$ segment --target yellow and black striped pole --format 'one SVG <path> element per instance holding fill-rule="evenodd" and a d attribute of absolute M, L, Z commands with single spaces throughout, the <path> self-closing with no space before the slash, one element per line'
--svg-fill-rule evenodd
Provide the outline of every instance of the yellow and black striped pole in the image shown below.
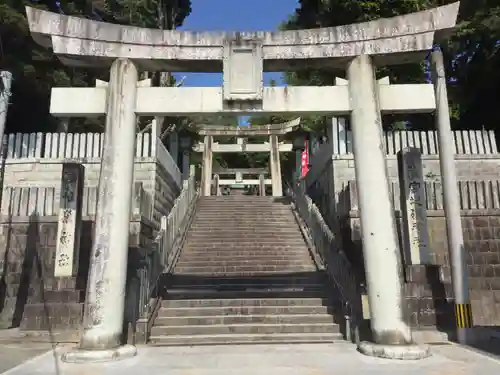
<path fill-rule="evenodd" d="M 471 328 L 473 327 L 472 308 L 471 303 L 466 303 L 468 304 L 455 304 L 455 309 L 456 327 L 459 329 L 464 329 Z"/>

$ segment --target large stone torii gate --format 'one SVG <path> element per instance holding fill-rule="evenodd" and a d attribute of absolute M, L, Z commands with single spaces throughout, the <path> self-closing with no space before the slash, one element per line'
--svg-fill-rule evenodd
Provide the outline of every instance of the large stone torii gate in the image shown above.
<path fill-rule="evenodd" d="M 85 309 L 84 330 L 78 350 L 65 354 L 64 361 L 75 361 L 115 359 L 133 355 L 137 352 L 134 346 L 121 346 L 126 274 L 128 226 L 131 196 L 136 116 L 168 116 L 227 112 L 237 115 L 263 113 L 311 113 L 351 117 L 363 245 L 372 328 L 375 344 L 361 343 L 359 349 L 368 354 L 392 353 L 393 358 L 412 353 L 417 357 L 427 356 L 427 349 L 412 345 L 411 332 L 403 317 L 401 261 L 389 188 L 381 129 L 381 113 L 437 111 L 441 165 L 445 188 L 448 228 L 454 266 L 462 262 L 463 244 L 458 203 L 444 69 L 440 52 L 433 52 L 434 85 L 392 85 L 374 80 L 374 66 L 421 61 L 432 48 L 434 41 L 455 26 L 459 7 L 456 3 L 412 14 L 351 25 L 319 29 L 276 32 L 236 33 L 218 33 L 156 30 L 110 24 L 52 13 L 28 7 L 26 11 L 32 36 L 41 45 L 52 49 L 63 62 L 75 66 L 111 66 L 109 85 L 92 88 L 53 88 L 51 100 L 51 114 L 62 117 L 106 115 L 105 141 L 99 185 L 100 189 Z M 320 68 L 345 68 L 347 73 L 347 84 L 317 87 L 263 87 L 263 71 L 291 71 L 305 66 Z M 223 87 L 143 87 L 137 83 L 139 70 L 160 71 L 224 72 Z M 455 295 L 457 304 L 469 303 L 468 294 Z M 454 284 L 462 286 L 461 276 L 454 272 Z"/>

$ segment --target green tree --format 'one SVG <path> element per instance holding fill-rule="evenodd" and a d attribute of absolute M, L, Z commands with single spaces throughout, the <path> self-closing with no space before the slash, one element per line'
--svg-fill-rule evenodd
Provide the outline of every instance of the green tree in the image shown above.
<path fill-rule="evenodd" d="M 445 48 L 445 52 L 448 58 L 448 75 L 454 80 L 449 86 L 453 112 L 457 121 L 456 126 L 462 128 L 477 128 L 498 129 L 500 122 L 500 89 L 500 2 L 496 0 L 480 0 L 472 2 L 468 1 L 464 3 L 460 11 L 461 21 L 458 28 Z"/>
<path fill-rule="evenodd" d="M 49 115 L 50 93 L 51 88 L 57 86 L 93 86 L 96 78 L 107 79 L 108 72 L 94 69 L 73 68 L 64 65 L 48 50 L 37 45 L 30 34 L 25 14 L 25 6 L 27 5 L 55 12 L 61 11 L 65 14 L 95 19 L 101 19 L 108 22 L 131 25 L 158 28 L 161 24 L 165 30 L 180 26 L 191 10 L 191 0 L 154 0 L 148 1 L 142 0 L 66 0 L 60 2 L 60 7 L 52 0 L 29 1 L 25 0 L 1 0 L 0 5 L 0 69 L 12 71 L 14 78 L 6 128 L 7 132 L 25 132 L 54 131 L 58 128 L 59 120 Z M 71 124 L 70 131 L 102 131 L 102 119 L 75 119 Z M 175 82 L 169 75 L 167 81 L 171 84 Z"/>
<path fill-rule="evenodd" d="M 500 122 L 500 111 L 497 104 L 500 100 L 500 56 L 499 52 L 500 28 L 500 4 L 498 0 L 464 1 L 459 13 L 460 21 L 456 31 L 448 41 L 442 45 L 448 66 L 448 75 L 452 78 L 449 85 L 450 105 L 455 127 L 480 128 L 496 128 Z M 336 26 L 393 16 L 422 10 L 450 3 L 455 0 L 300 0 L 298 8 L 280 28 L 289 30 Z M 408 64 L 386 67 L 377 70 L 377 77 L 388 75 L 393 83 L 408 83 L 425 82 L 427 61 L 423 61 L 419 64 Z M 285 78 L 289 85 L 331 85 L 335 76 L 343 77 L 346 72 L 340 71 L 308 70 L 286 74 Z M 408 115 L 385 116 L 384 123 L 387 127 L 400 126 L 403 122 L 413 128 L 424 129 L 434 126 L 431 115 Z M 320 118 L 307 118 L 312 127 L 320 127 L 324 120 Z"/>

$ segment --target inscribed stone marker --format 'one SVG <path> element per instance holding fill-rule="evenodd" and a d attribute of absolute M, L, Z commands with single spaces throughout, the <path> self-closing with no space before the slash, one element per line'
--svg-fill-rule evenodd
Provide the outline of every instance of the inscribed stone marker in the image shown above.
<path fill-rule="evenodd" d="M 56 252 L 54 271 L 54 277 L 65 277 L 76 275 L 79 259 L 80 236 L 82 220 L 82 202 L 83 192 L 84 170 L 83 165 L 74 163 L 65 163 L 62 170 L 60 206 L 59 210 Z"/>
<path fill-rule="evenodd" d="M 425 193 L 421 155 L 420 149 L 414 148 L 406 148 L 401 150 L 400 159 L 402 168 L 402 183 L 401 196 L 402 204 L 404 252 L 407 265 L 425 264 L 429 264 L 429 243 L 426 207 L 426 195 Z"/>

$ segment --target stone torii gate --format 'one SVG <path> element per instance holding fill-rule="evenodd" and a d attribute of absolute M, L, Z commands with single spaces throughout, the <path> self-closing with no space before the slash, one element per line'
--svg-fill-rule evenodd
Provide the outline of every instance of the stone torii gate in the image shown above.
<path fill-rule="evenodd" d="M 292 145 L 285 144 L 279 142 L 279 136 L 284 135 L 296 129 L 300 124 L 300 117 L 288 122 L 280 124 L 261 125 L 248 127 L 242 127 L 203 125 L 198 128 L 198 133 L 204 137 L 204 142 L 197 147 L 195 151 L 203 151 L 203 156 L 202 167 L 203 171 L 201 184 L 202 188 L 202 192 L 204 196 L 209 196 L 211 187 L 213 155 L 214 152 L 270 152 L 270 157 L 269 162 L 270 166 L 272 186 L 272 196 L 279 197 L 283 195 L 281 176 L 280 155 L 280 151 L 292 150 Z M 218 136 L 228 136 L 242 138 L 260 136 L 269 136 L 269 143 L 259 144 L 244 144 L 240 142 L 235 144 L 221 144 L 215 143 L 213 139 Z"/>
<path fill-rule="evenodd" d="M 128 226 L 131 196 L 136 117 L 226 113 L 245 115 L 278 113 L 317 114 L 350 117 L 353 135 L 356 173 L 372 330 L 375 343 L 360 343 L 360 350 L 366 354 L 402 357 L 409 353 L 416 358 L 428 355 L 428 349 L 412 345 L 412 335 L 403 313 L 403 286 L 400 254 L 389 188 L 381 127 L 381 113 L 418 112 L 437 112 L 441 161 L 447 206 L 448 233 L 452 235 L 451 250 L 458 254 L 453 264 L 459 264 L 463 255 L 458 197 L 454 167 L 449 115 L 442 55 L 434 52 L 435 84 L 385 84 L 374 80 L 374 66 L 422 61 L 437 39 L 455 26 L 459 7 L 457 3 L 393 18 L 322 29 L 247 33 L 219 33 L 157 30 L 111 24 L 26 8 L 30 30 L 36 42 L 54 51 L 64 63 L 76 66 L 111 67 L 108 87 L 78 88 L 53 88 L 51 99 L 51 114 L 63 117 L 106 115 L 105 141 L 99 186 L 99 196 L 85 310 L 84 329 L 79 350 L 64 354 L 65 361 L 108 360 L 134 355 L 137 350 L 132 346 L 121 346 L 126 274 Z M 347 85 L 312 87 L 263 87 L 263 71 L 289 71 L 306 67 L 313 68 L 341 68 L 347 72 Z M 223 87 L 141 87 L 138 83 L 138 70 L 159 71 L 223 72 Z M 456 296 L 456 303 L 469 303 L 468 295 Z M 457 285 L 462 282 L 454 276 Z"/>

